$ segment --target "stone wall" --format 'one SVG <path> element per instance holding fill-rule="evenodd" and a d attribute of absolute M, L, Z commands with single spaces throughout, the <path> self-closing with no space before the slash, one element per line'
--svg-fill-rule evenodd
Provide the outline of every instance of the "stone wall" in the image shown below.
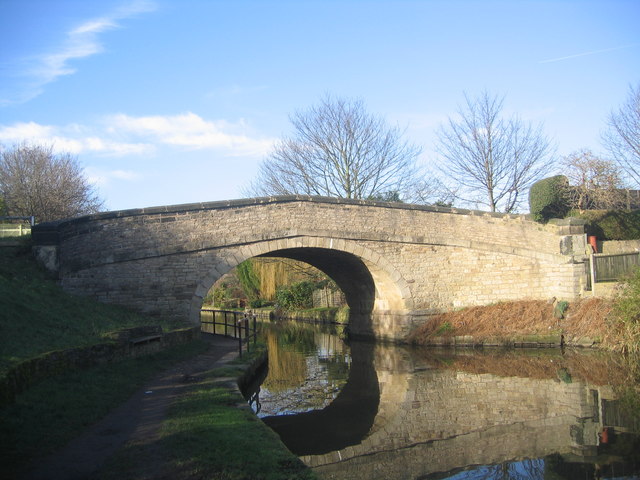
<path fill-rule="evenodd" d="M 98 365 L 118 361 L 125 358 L 141 356 L 174 346 L 191 342 L 201 335 L 199 329 L 193 328 L 179 329 L 165 333 L 159 341 L 136 345 L 126 341 L 110 341 L 88 346 L 48 352 L 22 362 L 12 367 L 4 376 L 0 377 L 0 406 L 12 403 L 16 395 L 24 391 L 31 385 L 39 381 L 68 371 L 92 367 Z"/>
<path fill-rule="evenodd" d="M 218 278 L 246 259 L 257 255 L 289 257 L 308 262 L 329 274 L 343 290 L 354 318 L 354 328 L 362 333 L 398 340 L 417 322 L 424 321 L 425 315 L 448 309 L 523 298 L 556 298 L 571 300 L 579 296 L 585 278 L 583 260 L 586 247 L 583 224 L 567 221 L 543 226 L 520 216 L 433 207 L 296 196 L 207 203 L 106 213 L 34 227 L 35 251 L 58 271 L 62 286 L 70 292 L 132 307 L 147 314 L 190 319 L 197 324 L 203 296 Z"/>
<path fill-rule="evenodd" d="M 640 252 L 640 240 L 626 240 L 622 241 L 607 241 L 599 242 L 601 250 L 602 251 L 598 253 L 610 254 L 627 253 L 636 252 Z"/>

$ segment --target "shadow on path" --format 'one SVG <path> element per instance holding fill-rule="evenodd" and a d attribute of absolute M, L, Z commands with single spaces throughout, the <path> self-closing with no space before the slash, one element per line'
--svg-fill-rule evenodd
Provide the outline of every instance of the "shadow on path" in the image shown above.
<path fill-rule="evenodd" d="M 237 340 L 206 334 L 201 337 L 210 345 L 204 353 L 178 364 L 161 374 L 138 391 L 132 397 L 63 448 L 43 460 L 38 461 L 38 465 L 22 478 L 26 480 L 63 480 L 86 479 L 99 469 L 102 464 L 121 447 L 127 442 L 154 442 L 158 437 L 159 431 L 169 406 L 185 389 L 185 382 L 210 370 L 224 365 L 238 356 Z"/>

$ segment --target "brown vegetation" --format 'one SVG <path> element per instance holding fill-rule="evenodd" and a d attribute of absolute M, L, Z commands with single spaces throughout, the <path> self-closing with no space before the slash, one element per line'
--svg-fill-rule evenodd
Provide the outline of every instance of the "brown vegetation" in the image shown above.
<path fill-rule="evenodd" d="M 501 303 L 487 306 L 469 308 L 437 315 L 410 335 L 408 340 L 414 344 L 427 345 L 435 343 L 436 337 L 472 336 L 479 344 L 488 339 L 509 339 L 526 336 L 563 335 L 567 344 L 592 344 L 613 351 L 621 351 L 624 344 L 621 328 L 613 320 L 613 300 L 599 298 L 588 298 L 569 304 L 562 319 L 554 316 L 554 302 L 532 300 Z M 449 359 L 443 360 L 441 352 L 427 349 L 423 353 L 425 360 L 437 363 L 443 367 L 471 373 L 536 378 L 554 378 L 561 381 L 580 379 L 596 385 L 624 385 L 632 373 L 626 357 L 603 351 L 593 351 L 588 355 L 583 351 L 553 349 L 543 350 L 536 349 L 536 355 L 528 355 L 509 349 L 495 349 L 475 350 L 473 355 L 467 357 L 459 351 Z"/>
<path fill-rule="evenodd" d="M 554 303 L 549 301 L 527 300 L 499 303 L 494 305 L 470 307 L 462 310 L 444 313 L 433 316 L 430 320 L 413 332 L 408 339 L 409 343 L 426 345 L 432 343 L 435 337 L 447 337 L 470 336 L 480 342 L 487 339 L 505 339 L 524 336 L 540 336 L 563 335 L 566 341 L 570 343 L 582 339 L 591 339 L 598 342 L 603 342 L 612 347 L 616 341 L 616 332 L 611 330 L 607 321 L 612 309 L 612 302 L 601 298 L 588 298 L 569 304 L 562 318 L 554 317 Z"/>

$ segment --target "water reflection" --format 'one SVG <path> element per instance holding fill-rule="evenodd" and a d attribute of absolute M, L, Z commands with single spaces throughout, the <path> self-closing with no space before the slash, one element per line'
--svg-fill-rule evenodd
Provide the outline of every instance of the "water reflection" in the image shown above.
<path fill-rule="evenodd" d="M 260 393 L 263 420 L 280 435 L 284 442 L 324 479 L 375 479 L 454 478 L 458 479 L 547 478 L 640 478 L 640 424 L 624 407 L 618 395 L 627 380 L 625 368 L 617 357 L 598 353 L 543 351 L 480 352 L 415 349 L 394 346 L 352 343 L 350 348 L 328 332 L 315 331 L 308 325 L 299 325 L 293 330 L 269 333 L 269 371 Z M 302 339 L 297 348 L 295 338 Z"/>
<path fill-rule="evenodd" d="M 276 431 L 291 451 L 298 455 L 322 455 L 360 443 L 370 430 L 378 411 L 379 395 L 378 381 L 373 361 L 373 345 L 364 343 L 347 347 L 337 335 L 316 328 L 288 323 L 265 332 L 269 353 L 268 374 L 260 389 L 258 407 L 253 408 L 266 424 Z M 306 339 L 298 350 L 296 344 L 290 340 L 295 337 Z M 300 432 L 312 432 L 312 435 L 300 435 Z M 308 334 L 300 335 L 299 329 L 303 329 Z M 287 372 L 294 372 L 288 378 Z"/>
<path fill-rule="evenodd" d="M 336 397 L 347 381 L 351 360 L 349 349 L 330 326 L 312 328 L 308 325 L 290 322 L 276 324 L 271 324 L 269 328 L 264 330 L 263 336 L 269 352 L 268 367 L 268 375 L 261 384 L 259 395 L 259 405 L 254 405 L 254 410 L 260 418 L 275 415 L 286 415 L 321 409 L 329 405 Z"/>

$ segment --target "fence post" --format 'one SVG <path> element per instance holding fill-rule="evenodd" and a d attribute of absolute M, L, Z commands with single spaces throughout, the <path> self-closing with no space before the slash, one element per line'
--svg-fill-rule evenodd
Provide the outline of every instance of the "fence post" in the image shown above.
<path fill-rule="evenodd" d="M 256 347 L 257 341 L 257 327 L 256 320 L 256 316 L 255 312 L 252 316 L 253 320 L 253 336 L 254 348 Z"/>
<path fill-rule="evenodd" d="M 233 315 L 234 317 L 234 324 L 237 329 L 237 334 L 239 349 L 239 356 L 242 357 L 242 329 L 243 331 L 242 324 L 242 320 L 238 320 L 237 318 L 237 314 L 235 311 Z"/>
<path fill-rule="evenodd" d="M 245 337 L 247 344 L 247 352 L 249 352 L 250 346 L 250 327 L 249 320 L 248 316 L 245 315 L 243 322 L 244 323 L 245 331 Z"/>
<path fill-rule="evenodd" d="M 595 259 L 595 255 L 593 252 L 590 257 L 590 266 L 591 286 L 592 296 L 595 296 L 596 273 Z"/>

